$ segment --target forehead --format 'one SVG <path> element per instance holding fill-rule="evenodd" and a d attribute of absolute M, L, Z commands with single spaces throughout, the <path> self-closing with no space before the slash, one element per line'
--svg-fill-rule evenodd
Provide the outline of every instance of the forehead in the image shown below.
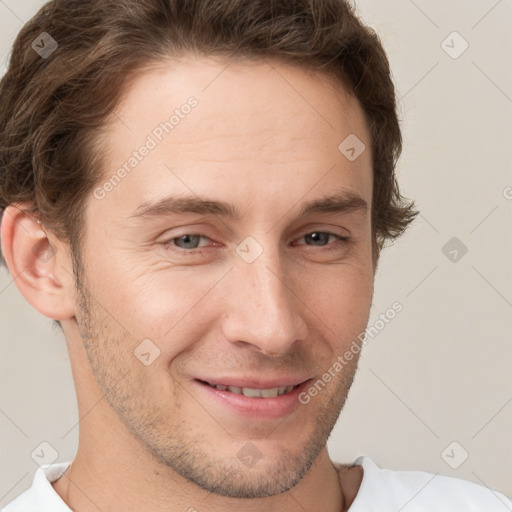
<path fill-rule="evenodd" d="M 295 199 L 323 176 L 323 188 L 340 185 L 341 177 L 349 192 L 366 191 L 368 203 L 371 190 L 371 159 L 369 134 L 364 114 L 358 102 L 344 87 L 340 81 L 326 74 L 275 61 L 230 61 L 208 57 L 190 57 L 153 64 L 130 81 L 105 130 L 106 167 L 104 179 L 109 179 L 119 168 L 124 168 L 122 181 L 108 193 L 108 205 L 123 208 L 127 202 L 134 206 L 151 199 L 165 187 L 170 194 L 173 187 L 180 188 L 179 192 L 195 192 L 201 195 L 213 184 L 218 192 L 226 194 L 236 192 L 240 198 L 245 191 L 274 194 L 284 185 Z M 345 139 L 354 135 L 366 145 L 366 151 L 355 161 L 350 162 L 338 147 Z M 144 146 L 149 147 L 142 156 L 133 154 Z"/>
<path fill-rule="evenodd" d="M 299 136 L 308 137 L 313 132 L 324 135 L 330 132 L 337 140 L 340 130 L 352 129 L 361 133 L 366 127 L 364 114 L 356 98 L 350 94 L 340 80 L 322 71 L 278 61 L 266 60 L 229 60 L 212 57 L 189 56 L 181 59 L 155 63 L 140 71 L 128 82 L 109 124 L 119 133 L 125 128 L 132 132 L 134 125 L 139 130 L 150 131 L 154 121 L 163 122 L 192 96 L 198 100 L 199 106 L 194 112 L 195 123 L 181 123 L 180 133 L 195 142 L 204 138 L 205 131 L 214 128 L 211 134 L 230 131 L 233 136 L 242 135 L 251 127 L 263 128 L 266 133 L 282 129 L 285 136 L 294 133 Z M 198 122 L 202 122 L 201 131 L 197 131 Z M 292 123 L 295 118 L 300 123 Z"/>

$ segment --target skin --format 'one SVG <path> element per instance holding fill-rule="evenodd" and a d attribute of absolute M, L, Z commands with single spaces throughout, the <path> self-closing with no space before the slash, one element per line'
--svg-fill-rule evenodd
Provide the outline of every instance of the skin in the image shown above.
<path fill-rule="evenodd" d="M 74 510 L 162 510 L 259 511 L 348 510 L 360 487 L 362 468 L 332 465 L 325 444 L 347 397 L 357 366 L 357 355 L 310 402 L 279 418 L 246 417 L 207 397 L 194 379 L 200 376 L 302 376 L 317 381 L 350 346 L 367 324 L 372 298 L 375 267 L 371 231 L 372 173 L 369 130 L 358 102 L 333 78 L 278 62 L 227 63 L 210 58 L 198 57 L 156 64 L 132 81 L 105 130 L 105 179 L 109 178 L 167 115 L 193 95 L 199 105 L 101 201 L 91 193 L 86 203 L 86 228 L 81 257 L 84 264 L 84 280 L 75 286 L 69 246 L 12 205 L 6 211 L 2 225 L 2 250 L 19 290 L 39 312 L 62 323 L 70 355 L 80 418 L 78 453 L 73 463 L 53 487 Z M 156 218 L 130 219 L 140 203 L 171 194 L 196 195 L 231 203 L 242 214 L 238 220 L 210 214 L 169 214 Z M 369 209 L 298 216 L 303 203 L 341 190 L 356 194 L 366 201 Z M 340 153 L 337 146 L 350 134 L 356 134 L 369 148 L 353 163 Z M 250 265 L 234 249 L 250 235 L 264 250 Z M 134 350 L 147 338 L 161 352 L 148 367 L 134 356 Z M 249 441 L 261 457 L 252 467 L 246 467 L 236 455 Z M 202 234 L 199 253 L 178 238 L 186 234 Z M 314 241 L 308 234 L 321 232 L 351 237 L 342 243 L 333 236 Z"/>

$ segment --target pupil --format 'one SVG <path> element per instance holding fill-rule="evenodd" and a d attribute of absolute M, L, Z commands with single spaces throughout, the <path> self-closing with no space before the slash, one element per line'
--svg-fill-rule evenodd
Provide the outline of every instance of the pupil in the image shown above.
<path fill-rule="evenodd" d="M 184 248 L 197 248 L 199 239 L 200 238 L 196 235 L 184 235 L 180 237 L 176 239 L 176 240 L 184 242 L 184 244 L 192 244 L 192 247 L 188 246 Z"/>

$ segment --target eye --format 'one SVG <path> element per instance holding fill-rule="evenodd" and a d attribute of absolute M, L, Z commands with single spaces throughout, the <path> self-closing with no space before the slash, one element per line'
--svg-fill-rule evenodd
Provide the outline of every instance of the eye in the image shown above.
<path fill-rule="evenodd" d="M 185 253 L 187 252 L 192 254 L 196 252 L 200 252 L 202 248 L 209 246 L 208 241 L 212 242 L 207 236 L 195 233 L 188 233 L 172 238 L 163 243 L 168 250 Z M 305 239 L 306 244 L 300 243 L 297 245 L 307 245 L 315 247 L 326 247 L 329 249 L 336 249 L 341 244 L 349 242 L 349 237 L 330 232 L 318 231 L 313 231 L 302 236 L 299 240 Z M 202 240 L 207 242 L 206 243 L 201 243 Z M 328 242 L 333 239 L 335 241 Z"/>
<path fill-rule="evenodd" d="M 335 242 L 331 244 L 328 243 L 330 238 L 333 237 L 338 241 L 342 243 L 348 242 L 349 238 L 335 233 L 318 231 L 314 231 L 305 235 L 300 238 L 306 240 L 306 242 L 312 242 L 312 246 L 321 247 L 328 245 L 339 245 Z M 303 243 L 299 245 L 304 245 Z"/>
<path fill-rule="evenodd" d="M 191 252 L 192 251 L 200 247 L 200 239 L 209 240 L 208 238 L 202 235 L 198 234 L 187 233 L 178 237 L 173 238 L 164 244 L 167 246 L 172 246 L 169 248 L 173 249 L 176 248 Z"/>

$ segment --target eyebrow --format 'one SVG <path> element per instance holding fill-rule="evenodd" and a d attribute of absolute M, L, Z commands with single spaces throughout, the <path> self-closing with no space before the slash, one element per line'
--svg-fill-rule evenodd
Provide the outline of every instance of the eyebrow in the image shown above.
<path fill-rule="evenodd" d="M 140 204 L 129 219 L 136 219 L 157 218 L 170 215 L 190 214 L 213 215 L 237 220 L 241 218 L 241 214 L 232 204 L 222 201 L 212 200 L 196 196 L 169 196 L 156 200 L 152 199 Z M 328 195 L 306 202 L 302 207 L 299 213 L 299 218 L 314 214 L 331 213 L 351 213 L 357 211 L 368 213 L 368 203 L 360 196 L 352 192 L 342 192 Z"/>

